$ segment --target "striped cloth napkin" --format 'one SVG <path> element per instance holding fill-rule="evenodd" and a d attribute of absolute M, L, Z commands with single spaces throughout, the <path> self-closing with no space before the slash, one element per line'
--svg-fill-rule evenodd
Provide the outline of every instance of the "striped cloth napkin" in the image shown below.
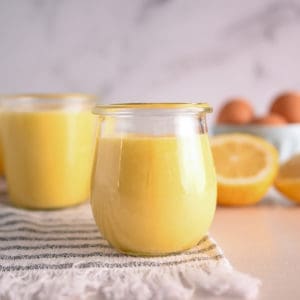
<path fill-rule="evenodd" d="M 0 203 L 0 299 L 10 300 L 43 299 L 124 299 L 128 300 L 141 299 L 190 299 L 195 295 L 205 294 L 237 296 L 243 298 L 255 298 L 260 284 L 258 280 L 234 270 L 214 240 L 208 236 L 204 237 L 195 248 L 185 252 L 168 256 L 151 258 L 126 256 L 115 251 L 101 236 L 93 220 L 89 204 L 84 204 L 78 207 L 57 211 L 42 212 L 38 211 L 28 211 L 11 207 L 4 198 Z"/>

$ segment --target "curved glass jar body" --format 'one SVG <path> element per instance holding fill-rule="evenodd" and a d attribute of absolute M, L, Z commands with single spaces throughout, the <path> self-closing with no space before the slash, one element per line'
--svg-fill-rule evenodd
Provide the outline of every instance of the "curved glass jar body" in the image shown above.
<path fill-rule="evenodd" d="M 134 255 L 162 255 L 182 251 L 192 247 L 207 233 L 214 215 L 216 203 L 216 179 L 213 161 L 206 128 L 206 113 L 212 110 L 205 104 L 161 104 L 130 104 L 103 106 L 98 106 L 94 109 L 94 113 L 98 114 L 98 129 L 92 183 L 91 204 L 96 224 L 104 237 L 119 251 Z"/>
<path fill-rule="evenodd" d="M 4 157 L 5 172 L 8 185 L 9 198 L 15 206 L 34 209 L 54 209 L 74 205 L 89 199 L 89 193 L 95 137 L 95 116 L 91 113 L 91 109 L 94 105 L 93 97 L 80 94 L 46 94 L 36 95 L 19 95 L 2 97 L 0 114 L 1 126 L 1 135 Z"/>

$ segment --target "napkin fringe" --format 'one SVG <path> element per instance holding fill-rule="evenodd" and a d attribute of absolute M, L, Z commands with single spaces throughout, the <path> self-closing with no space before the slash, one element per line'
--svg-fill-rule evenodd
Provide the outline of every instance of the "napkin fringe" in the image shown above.
<path fill-rule="evenodd" d="M 30 300 L 35 299 L 74 299 L 79 300 L 83 299 L 148 300 L 152 299 L 159 300 L 163 300 L 168 299 L 177 300 L 189 299 L 195 291 L 199 295 L 210 295 L 239 297 L 245 299 L 251 299 L 256 298 L 261 281 L 248 275 L 235 270 L 228 264 L 223 264 L 225 263 L 212 266 L 208 264 L 201 268 L 194 266 L 162 267 L 144 271 L 131 269 L 125 270 L 100 270 L 96 268 L 86 270 L 75 267 L 69 270 L 42 270 L 37 273 L 21 271 L 8 274 L 0 273 L 0 299 Z"/>

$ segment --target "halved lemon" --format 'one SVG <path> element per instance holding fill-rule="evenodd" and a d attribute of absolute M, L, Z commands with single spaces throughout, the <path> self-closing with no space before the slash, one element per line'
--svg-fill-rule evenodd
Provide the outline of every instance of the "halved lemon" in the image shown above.
<path fill-rule="evenodd" d="M 278 153 L 275 147 L 264 139 L 248 134 L 233 134 L 214 135 L 211 139 L 211 145 L 216 169 L 218 185 L 218 204 L 225 205 L 244 205 L 253 204 L 259 201 L 266 193 L 273 182 L 278 170 Z"/>
<path fill-rule="evenodd" d="M 276 189 L 293 201 L 300 203 L 300 154 L 297 154 L 280 166 L 279 172 L 277 177 L 275 180 L 275 185 Z"/>

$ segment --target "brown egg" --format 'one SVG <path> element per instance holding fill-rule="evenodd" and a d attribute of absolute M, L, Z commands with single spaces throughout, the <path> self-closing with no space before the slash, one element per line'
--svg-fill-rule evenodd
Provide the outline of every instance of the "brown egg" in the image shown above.
<path fill-rule="evenodd" d="M 274 113 L 271 113 L 267 115 L 262 117 L 256 118 L 252 121 L 252 124 L 264 125 L 271 126 L 281 126 L 287 123 L 287 122 L 284 117 L 278 114 Z"/>
<path fill-rule="evenodd" d="M 300 93 L 294 92 L 287 92 L 280 95 L 276 98 L 274 100 L 271 106 L 270 111 L 270 112 L 279 114 L 285 118 L 288 123 L 296 123 L 300 122 Z"/>
<path fill-rule="evenodd" d="M 250 103 L 250 102 L 245 99 L 239 98 L 235 98 L 226 102 L 219 112 L 218 118 L 217 119 L 217 123 L 222 124 L 245 124 L 250 122 L 253 118 L 253 109 Z"/>

